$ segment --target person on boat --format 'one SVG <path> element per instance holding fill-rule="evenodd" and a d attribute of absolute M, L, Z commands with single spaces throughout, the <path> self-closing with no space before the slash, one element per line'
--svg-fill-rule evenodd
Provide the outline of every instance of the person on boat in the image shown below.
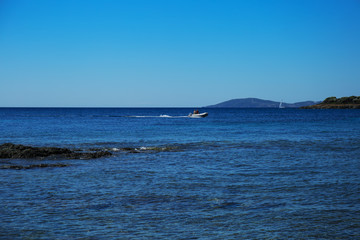
<path fill-rule="evenodd" d="M 195 109 L 197 110 L 194 110 L 193 114 L 199 114 L 199 110 Z"/>

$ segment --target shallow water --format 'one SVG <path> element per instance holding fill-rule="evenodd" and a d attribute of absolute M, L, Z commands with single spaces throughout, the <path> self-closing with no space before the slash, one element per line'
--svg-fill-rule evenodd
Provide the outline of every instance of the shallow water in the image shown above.
<path fill-rule="evenodd" d="M 0 113 L 0 144 L 7 142 L 36 146 L 54 146 L 85 150 L 95 148 L 111 151 L 113 156 L 90 160 L 48 159 L 0 159 L 0 239 L 221 239 L 355 239 L 360 237 L 360 110 L 246 109 L 201 109 L 210 113 L 205 119 L 184 118 L 192 109 L 172 108 L 147 109 L 135 108 L 128 109 L 86 108 L 23 109 L 1 108 Z M 3 168 L 10 165 L 27 165 L 41 163 L 62 163 L 70 166 L 16 170 Z"/>

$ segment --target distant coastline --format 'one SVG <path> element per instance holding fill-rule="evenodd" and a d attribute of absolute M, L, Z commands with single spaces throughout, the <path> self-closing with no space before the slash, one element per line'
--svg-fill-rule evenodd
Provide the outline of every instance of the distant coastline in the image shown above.
<path fill-rule="evenodd" d="M 308 106 L 304 106 L 300 108 L 305 109 L 360 109 L 360 96 L 352 96 L 350 97 L 340 97 L 342 98 L 330 97 L 326 98 L 323 102 L 316 104 Z"/>
<path fill-rule="evenodd" d="M 305 106 L 313 105 L 318 103 L 320 102 L 311 101 L 307 101 L 292 103 L 278 102 L 269 100 L 265 100 L 256 98 L 245 98 L 241 99 L 234 99 L 216 104 L 214 105 L 206 106 L 206 108 L 299 108 Z"/>

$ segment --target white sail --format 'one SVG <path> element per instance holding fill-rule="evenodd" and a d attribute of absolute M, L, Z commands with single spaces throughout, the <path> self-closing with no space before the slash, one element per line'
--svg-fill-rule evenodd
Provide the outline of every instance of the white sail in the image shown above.
<path fill-rule="evenodd" d="M 280 108 L 286 108 L 281 104 L 284 102 L 280 102 L 279 107 Z"/>

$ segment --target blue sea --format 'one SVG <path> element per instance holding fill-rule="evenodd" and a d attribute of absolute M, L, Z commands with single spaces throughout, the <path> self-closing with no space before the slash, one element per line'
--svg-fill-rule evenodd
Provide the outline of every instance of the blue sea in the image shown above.
<path fill-rule="evenodd" d="M 198 119 L 185 117 L 194 109 L 184 108 L 0 108 L 0 144 L 11 143 L 40 147 L 44 146 L 86 150 L 95 149 L 109 151 L 114 155 L 95 159 L 0 159 L 0 239 L 360 239 L 360 110 L 250 109 L 199 109 L 209 113 L 209 117 Z M 21 169 L 8 169 L 10 165 L 28 165 L 41 163 L 67 164 L 67 167 L 56 167 Z"/>

